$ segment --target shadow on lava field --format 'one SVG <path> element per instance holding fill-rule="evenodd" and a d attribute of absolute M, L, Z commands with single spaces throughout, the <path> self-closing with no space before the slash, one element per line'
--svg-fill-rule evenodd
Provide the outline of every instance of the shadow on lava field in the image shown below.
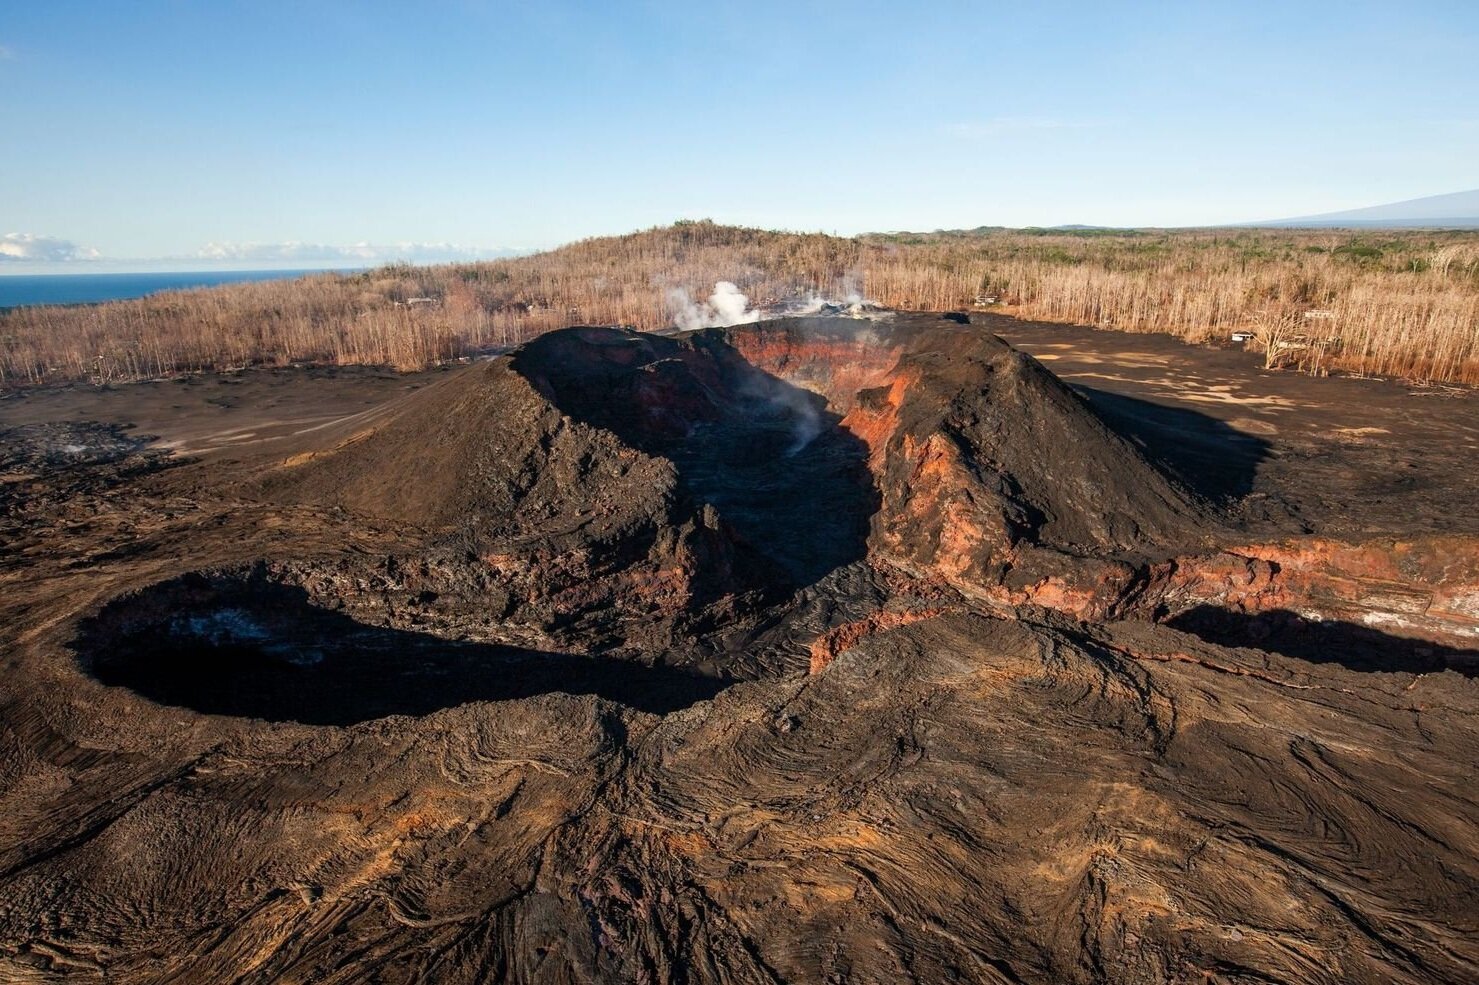
<path fill-rule="evenodd" d="M 1217 645 L 1229 647 L 1249 647 L 1317 663 L 1335 663 L 1354 670 L 1402 673 L 1456 671 L 1471 678 L 1479 674 L 1479 649 L 1461 649 L 1426 640 L 1396 636 L 1359 624 L 1330 620 L 1313 620 L 1293 611 L 1280 609 L 1251 614 L 1206 605 L 1195 607 L 1168 620 L 1166 624 Z"/>
<path fill-rule="evenodd" d="M 118 598 L 81 625 L 73 647 L 93 675 L 104 684 L 126 687 L 151 700 L 206 713 L 317 725 L 348 725 L 392 715 L 420 716 L 468 702 L 526 698 L 548 693 L 590 694 L 661 715 L 710 698 L 734 682 L 681 669 L 489 643 L 447 640 L 431 634 L 374 626 L 314 604 L 302 588 L 247 578 L 191 574 Z"/>
<path fill-rule="evenodd" d="M 1215 503 L 1229 504 L 1252 492 L 1259 465 L 1272 454 L 1269 442 L 1238 430 L 1219 419 L 1182 407 L 1172 407 L 1078 384 L 1074 387 L 1117 432 L 1131 439 L 1193 492 Z"/>

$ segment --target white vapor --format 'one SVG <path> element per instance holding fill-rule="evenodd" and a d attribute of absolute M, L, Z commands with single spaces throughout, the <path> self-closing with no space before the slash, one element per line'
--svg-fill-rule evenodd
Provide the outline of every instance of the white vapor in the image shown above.
<path fill-rule="evenodd" d="M 685 289 L 677 288 L 669 291 L 667 301 L 669 311 L 677 328 L 686 331 L 710 327 L 725 327 L 756 322 L 760 319 L 760 311 L 749 309 L 747 296 L 741 292 L 735 284 L 727 281 L 720 281 L 715 284 L 714 290 L 707 302 L 700 304 L 693 301 Z"/>
<path fill-rule="evenodd" d="M 846 317 L 858 319 L 876 320 L 892 318 L 894 313 L 855 290 L 848 290 L 845 285 L 842 297 L 827 297 L 814 292 L 804 297 L 793 299 L 779 306 L 771 312 L 773 316 L 813 316 L 820 315 Z"/>
<path fill-rule="evenodd" d="M 757 371 L 739 385 L 739 392 L 749 405 L 751 418 L 765 418 L 789 425 L 790 439 L 783 453 L 785 457 L 792 457 L 807 447 L 824 429 L 824 422 L 818 406 L 824 402 L 817 394 Z"/>
<path fill-rule="evenodd" d="M 57 262 L 95 260 L 101 257 L 97 250 L 82 246 L 72 241 L 52 237 L 38 236 L 27 233 L 8 233 L 0 237 L 0 262 Z"/>

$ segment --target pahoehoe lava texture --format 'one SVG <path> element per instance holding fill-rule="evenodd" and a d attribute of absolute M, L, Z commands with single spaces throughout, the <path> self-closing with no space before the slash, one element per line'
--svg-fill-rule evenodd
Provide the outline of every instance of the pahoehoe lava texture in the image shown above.
<path fill-rule="evenodd" d="M 79 473 L 70 521 L 47 527 L 21 482 L 3 503 L 32 567 L 0 603 L 8 666 L 0 703 L 0 980 L 23 982 L 1468 982 L 1479 979 L 1478 681 L 1444 667 L 1468 666 L 1479 616 L 1479 554 L 1470 542 L 1252 541 L 1233 518 L 1238 484 L 1167 471 L 1041 365 L 966 321 L 902 314 L 890 320 L 794 319 L 666 337 L 602 328 L 568 328 L 315 433 L 316 446 L 250 470 L 134 467 L 121 445 L 103 483 Z M 93 555 L 69 546 L 84 520 L 118 532 Z"/>

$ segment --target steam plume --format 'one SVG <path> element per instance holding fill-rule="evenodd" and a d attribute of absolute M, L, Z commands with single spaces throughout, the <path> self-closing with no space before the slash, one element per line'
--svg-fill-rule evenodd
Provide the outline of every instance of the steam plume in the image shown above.
<path fill-rule="evenodd" d="M 668 308 L 676 327 L 684 331 L 710 327 L 725 327 L 756 322 L 760 317 L 760 311 L 749 309 L 747 296 L 741 292 L 735 284 L 727 281 L 720 281 L 715 284 L 714 290 L 707 302 L 700 304 L 693 301 L 685 288 L 675 288 L 668 293 Z"/>

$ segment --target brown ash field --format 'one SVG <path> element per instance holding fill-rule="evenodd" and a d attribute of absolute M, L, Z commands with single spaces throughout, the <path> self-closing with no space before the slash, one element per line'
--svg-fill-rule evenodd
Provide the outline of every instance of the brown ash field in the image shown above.
<path fill-rule="evenodd" d="M 369 368 L 259 370 L 122 385 L 25 390 L 0 397 L 0 974 L 4 982 L 1194 982 L 1467 983 L 1479 977 L 1479 398 L 1472 389 L 1264 371 L 1251 353 L 997 317 L 900 313 L 871 319 L 805 317 L 667 336 L 583 326 L 547 333 L 498 358 L 405 376 Z"/>

